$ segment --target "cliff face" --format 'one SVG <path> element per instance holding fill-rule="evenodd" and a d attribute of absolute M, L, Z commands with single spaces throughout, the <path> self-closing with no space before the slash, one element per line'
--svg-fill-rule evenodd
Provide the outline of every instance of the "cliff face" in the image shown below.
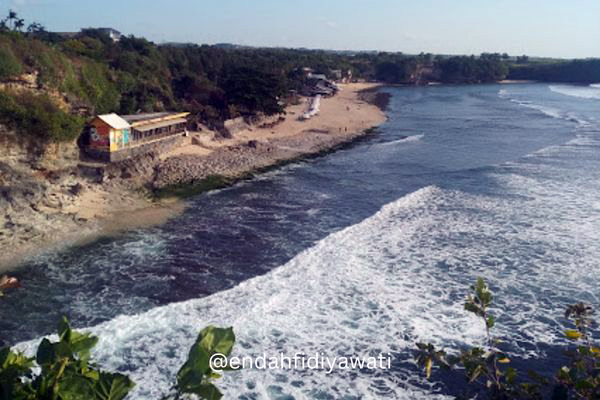
<path fill-rule="evenodd" d="M 121 208 L 138 209 L 148 204 L 143 198 L 129 194 L 129 190 L 143 186 L 153 177 L 156 165 L 159 159 L 156 155 L 150 154 L 138 158 L 108 165 L 80 161 L 79 148 L 75 142 L 63 143 L 44 143 L 21 136 L 0 126 L 0 247 L 0 269 L 19 262 L 24 255 L 36 253 L 50 244 L 59 247 L 84 238 L 96 232 L 100 223 L 95 216 L 103 216 L 112 203 Z"/>
<path fill-rule="evenodd" d="M 405 84 L 420 85 L 426 85 L 432 82 L 439 82 L 441 79 L 441 70 L 434 65 L 418 64 L 415 68 L 414 72 L 410 74 Z"/>
<path fill-rule="evenodd" d="M 0 209 L 4 210 L 0 216 L 0 241 L 10 239 L 9 236 L 21 233 L 24 238 L 30 238 L 47 230 L 48 225 L 56 222 L 63 223 L 69 219 L 67 215 L 60 216 L 60 210 L 78 190 L 77 168 L 78 148 L 74 143 L 51 144 L 43 143 L 19 135 L 0 125 Z M 49 221 L 48 214 L 58 218 L 51 218 L 54 222 Z"/>

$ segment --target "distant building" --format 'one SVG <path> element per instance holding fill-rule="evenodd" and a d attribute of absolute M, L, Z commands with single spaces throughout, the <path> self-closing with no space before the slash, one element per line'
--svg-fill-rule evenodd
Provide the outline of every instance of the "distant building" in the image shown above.
<path fill-rule="evenodd" d="M 327 79 L 326 75 L 320 74 L 309 73 L 301 90 L 301 94 L 305 96 L 314 96 L 319 95 L 327 97 L 332 96 L 339 90 L 338 86 L 334 82 Z"/>
<path fill-rule="evenodd" d="M 96 31 L 107 35 L 113 42 L 117 42 L 121 39 L 122 35 L 120 32 L 112 28 L 86 28 L 78 32 L 54 32 L 58 35 L 66 39 L 71 39 L 79 37 L 86 31 Z"/>
<path fill-rule="evenodd" d="M 120 116 L 114 113 L 96 116 L 89 124 L 88 131 L 89 140 L 85 150 L 91 157 L 105 161 L 119 161 L 137 155 L 157 151 L 167 150 L 180 144 L 180 138 L 187 134 L 186 130 L 188 113 L 166 112 Z"/>
<path fill-rule="evenodd" d="M 332 79 L 338 81 L 342 79 L 342 70 L 338 69 L 334 69 L 336 70 L 330 70 L 330 75 Z"/>
<path fill-rule="evenodd" d="M 118 42 L 121 38 L 122 34 L 118 31 L 112 28 L 91 28 L 89 29 L 94 29 L 100 32 L 107 34 L 114 42 Z"/>

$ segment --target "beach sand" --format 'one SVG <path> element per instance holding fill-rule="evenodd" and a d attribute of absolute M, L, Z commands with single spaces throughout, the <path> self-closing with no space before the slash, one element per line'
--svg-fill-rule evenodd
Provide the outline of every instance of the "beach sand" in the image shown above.
<path fill-rule="evenodd" d="M 162 185 L 185 184 L 213 175 L 235 178 L 252 171 L 304 156 L 321 152 L 352 140 L 385 121 L 385 114 L 380 108 L 361 99 L 361 91 L 376 88 L 376 84 L 356 84 L 341 85 L 341 91 L 334 97 L 322 99 L 319 115 L 304 121 L 298 119 L 308 108 L 307 102 L 287 107 L 284 120 L 271 127 L 253 127 L 237 132 L 231 139 L 215 139 L 219 136 L 208 130 L 192 133 L 188 144 L 161 155 L 156 169 Z M 160 224 L 185 210 L 185 200 L 175 199 L 152 200 L 141 192 L 120 184 L 110 183 L 86 184 L 81 194 L 71 197 L 61 210 L 39 210 L 44 224 L 36 223 L 36 237 L 20 237 L 17 233 L 0 236 L 0 272 L 15 268 L 30 258 L 45 252 L 57 251 L 65 247 L 83 244 L 104 236 L 117 235 L 128 230 Z"/>

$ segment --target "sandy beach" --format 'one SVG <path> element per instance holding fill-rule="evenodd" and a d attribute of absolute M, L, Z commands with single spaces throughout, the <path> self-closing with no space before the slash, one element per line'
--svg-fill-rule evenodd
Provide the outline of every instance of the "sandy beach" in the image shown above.
<path fill-rule="evenodd" d="M 326 151 L 363 135 L 367 130 L 384 122 L 386 117 L 380 108 L 363 100 L 360 92 L 376 88 L 376 84 L 356 83 L 341 86 L 341 90 L 335 97 L 322 99 L 320 114 L 308 120 L 299 120 L 309 105 L 306 101 L 287 107 L 283 120 L 269 124 L 269 120 L 276 121 L 276 117 L 235 133 L 232 138 L 223 139 L 210 130 L 191 133 L 188 143 L 160 156 L 141 161 L 136 180 L 110 176 L 98 183 L 82 180 L 77 182 L 81 189 L 74 193 L 60 195 L 60 207 L 52 208 L 40 206 L 11 217 L 15 222 L 12 229 L 4 229 L 0 235 L 0 272 L 17 267 L 28 259 L 47 252 L 92 241 L 100 237 L 115 235 L 128 230 L 159 224 L 183 211 L 186 205 L 184 200 L 173 198 L 157 200 L 149 197 L 139 188 L 149 183 L 159 189 L 176 185 L 188 185 L 216 175 L 234 179 L 279 163 Z"/>

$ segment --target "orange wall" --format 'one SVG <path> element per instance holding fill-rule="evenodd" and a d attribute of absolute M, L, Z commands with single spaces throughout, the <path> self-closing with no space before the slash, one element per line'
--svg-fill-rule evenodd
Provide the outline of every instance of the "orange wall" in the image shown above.
<path fill-rule="evenodd" d="M 110 126 L 99 119 L 95 119 L 90 123 L 91 127 L 90 136 L 90 147 L 95 149 L 109 151 L 110 147 L 110 136 L 109 136 L 111 128 Z"/>

